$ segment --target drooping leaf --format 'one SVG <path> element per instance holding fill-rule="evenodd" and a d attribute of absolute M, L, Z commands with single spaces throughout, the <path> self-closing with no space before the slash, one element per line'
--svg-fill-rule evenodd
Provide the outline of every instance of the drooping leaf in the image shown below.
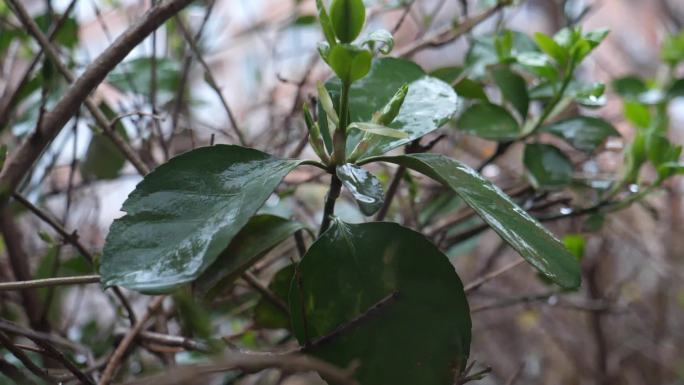
<path fill-rule="evenodd" d="M 381 154 L 408 143 L 437 129 L 450 120 L 459 107 L 457 95 L 449 85 L 435 78 L 426 75 L 418 65 L 406 60 L 391 58 L 375 59 L 368 75 L 351 86 L 349 103 L 351 122 L 366 122 L 371 121 L 373 114 L 384 106 L 404 84 L 408 84 L 408 91 L 398 115 L 389 126 L 409 135 L 404 138 L 394 138 L 384 137 L 373 143 L 364 157 Z M 346 149 L 350 154 L 364 135 L 361 131 L 349 133 Z M 338 100 L 341 85 L 339 79 L 335 78 L 327 82 L 326 86 L 333 97 L 334 102 Z M 320 130 L 325 131 L 327 127 L 322 126 Z"/>
<path fill-rule="evenodd" d="M 529 105 L 529 97 L 526 86 L 525 80 L 519 75 L 507 68 L 497 68 L 492 73 L 495 80 L 505 99 L 514 106 L 524 121 L 526 119 Z"/>
<path fill-rule="evenodd" d="M 363 214 L 370 217 L 382 207 L 384 200 L 384 191 L 380 182 L 375 176 L 363 168 L 350 164 L 344 164 L 336 168 L 336 173 L 344 186 L 352 195 L 356 201 Z"/>
<path fill-rule="evenodd" d="M 273 248 L 304 227 L 301 223 L 272 215 L 262 214 L 250 218 L 248 223 L 237 233 L 228 246 L 218 257 L 214 263 L 200 276 L 195 285 L 196 290 L 201 296 L 210 295 L 219 291 L 229 285 L 245 271 Z"/>
<path fill-rule="evenodd" d="M 609 136 L 619 136 L 618 131 L 608 122 L 599 118 L 583 116 L 578 116 L 547 125 L 542 127 L 542 131 L 546 131 L 564 139 L 574 147 L 585 152 L 591 153 L 606 140 Z"/>
<path fill-rule="evenodd" d="M 471 326 L 469 310 L 462 284 L 448 258 L 421 234 L 394 223 L 380 222 L 352 225 L 337 221 L 311 247 L 300 263 L 290 290 L 290 310 L 294 334 L 303 345 L 308 338 L 312 342 L 310 353 L 343 368 L 356 359 L 360 365 L 355 374 L 361 384 L 423 385 L 449 385 L 465 367 L 469 353 Z M 337 335 L 317 344 L 316 340 L 337 330 Z M 344 325 L 355 319 L 361 319 L 353 326 L 345 329 Z"/>
<path fill-rule="evenodd" d="M 103 253 L 100 272 L 105 286 L 118 285 L 146 292 L 164 292 L 194 280 L 209 267 L 265 201 L 286 174 L 302 161 L 278 159 L 259 151 L 232 145 L 217 145 L 197 149 L 175 157 L 148 174 L 129 196 L 122 208 L 127 214 L 113 223 L 108 234 Z"/>
<path fill-rule="evenodd" d="M 257 327 L 271 329 L 290 329 L 290 319 L 289 314 L 268 300 L 262 297 L 258 302 L 254 309 L 254 322 Z M 274 276 L 268 286 L 269 290 L 285 303 L 288 303 L 288 295 L 295 271 L 295 265 L 290 264 L 278 271 Z"/>
<path fill-rule="evenodd" d="M 532 143 L 526 145 L 523 160 L 530 182 L 535 188 L 550 189 L 563 187 L 571 182 L 573 169 L 570 161 L 566 155 L 554 145 Z"/>
<path fill-rule="evenodd" d="M 467 133 L 491 140 L 500 141 L 506 141 L 515 139 L 521 135 L 521 128 L 513 116 L 504 108 L 497 105 L 486 103 L 481 103 L 470 106 L 459 118 L 457 124 L 458 129 Z"/>
<path fill-rule="evenodd" d="M 462 163 L 437 154 L 413 154 L 393 157 L 378 157 L 373 160 L 385 161 L 402 165 L 422 173 L 453 189 L 471 208 L 527 261 L 544 275 L 564 288 L 577 288 L 580 283 L 580 269 L 575 259 L 553 235 L 514 202 L 496 186 Z"/>

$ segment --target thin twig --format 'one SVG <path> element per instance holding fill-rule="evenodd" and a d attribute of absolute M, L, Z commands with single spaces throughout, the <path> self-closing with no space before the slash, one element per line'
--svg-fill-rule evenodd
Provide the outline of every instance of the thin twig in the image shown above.
<path fill-rule="evenodd" d="M 515 261 L 483 276 L 477 279 L 469 284 L 465 286 L 464 290 L 467 294 L 477 289 L 486 283 L 502 275 L 520 265 L 526 261 L 523 259 L 519 259 Z"/>
<path fill-rule="evenodd" d="M 88 96 L 104 79 L 111 70 L 119 63 L 154 30 L 194 0 L 169 0 L 153 8 L 118 37 L 116 41 L 103 51 L 85 70 L 79 78 L 75 80 L 44 118 L 42 123 L 11 155 L 6 161 L 0 176 L 0 206 L 6 205 L 7 201 L 6 192 L 14 189 L 25 176 L 46 148 L 54 139 Z M 13 2 L 17 5 L 17 0 L 7 0 Z"/>
<path fill-rule="evenodd" d="M 64 277 L 41 279 L 23 281 L 0 283 L 0 291 L 24 290 L 28 289 L 70 285 L 98 283 L 100 282 L 100 275 L 87 275 L 85 276 Z"/>
<path fill-rule="evenodd" d="M 0 345 L 4 346 L 7 350 L 15 356 L 27 369 L 40 378 L 50 383 L 57 383 L 56 379 L 52 378 L 47 372 L 46 370 L 42 368 L 37 365 L 20 349 L 15 346 L 9 337 L 4 334 L 5 333 L 0 332 Z"/>
<path fill-rule="evenodd" d="M 239 143 L 244 146 L 247 145 L 244 135 L 240 128 L 234 115 L 221 91 L 215 78 L 210 68 L 204 59 L 203 55 L 194 38 L 190 33 L 181 19 L 176 16 L 175 20 L 185 39 L 194 53 L 196 58 L 203 68 L 204 69 L 208 85 L 214 90 L 227 114 L 234 132 L 238 138 Z"/>
<path fill-rule="evenodd" d="M 270 289 L 259 282 L 258 278 L 249 272 L 244 272 L 241 276 L 246 282 L 261 294 L 262 294 L 265 299 L 288 315 L 290 314 L 288 305 L 280 298 L 274 293 Z"/>
<path fill-rule="evenodd" d="M 106 385 L 110 384 L 125 354 L 147 322 L 162 304 L 166 296 L 158 296 L 148 306 L 147 311 L 140 318 L 137 322 L 129 331 L 113 353 L 103 373 L 98 385 Z"/>

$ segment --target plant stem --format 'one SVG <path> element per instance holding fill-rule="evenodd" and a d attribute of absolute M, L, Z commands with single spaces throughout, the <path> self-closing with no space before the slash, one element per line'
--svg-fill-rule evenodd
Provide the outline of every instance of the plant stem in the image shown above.
<path fill-rule="evenodd" d="M 330 188 L 326 198 L 323 217 L 321 225 L 319 232 L 319 236 L 325 232 L 329 227 L 331 222 L 331 218 L 334 213 L 334 209 L 336 201 L 340 194 L 342 185 L 340 180 L 335 173 L 331 173 L 331 179 Z"/>
<path fill-rule="evenodd" d="M 334 213 L 334 209 L 336 201 L 340 194 L 342 184 L 335 172 L 335 166 L 344 164 L 346 160 L 346 152 L 347 128 L 349 121 L 348 101 L 349 97 L 350 83 L 343 83 L 341 90 L 339 108 L 339 124 L 334 134 L 333 143 L 333 161 L 331 167 L 328 171 L 331 175 L 330 188 L 326 198 L 321 226 L 319 232 L 319 236 L 329 228 L 331 220 L 331 217 Z"/>

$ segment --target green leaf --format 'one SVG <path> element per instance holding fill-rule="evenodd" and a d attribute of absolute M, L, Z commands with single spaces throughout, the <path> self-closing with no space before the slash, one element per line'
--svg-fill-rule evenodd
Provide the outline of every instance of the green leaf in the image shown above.
<path fill-rule="evenodd" d="M 252 217 L 246 225 L 237 233 L 228 246 L 218 257 L 211 267 L 204 272 L 196 282 L 195 287 L 198 294 L 204 296 L 216 294 L 229 285 L 245 271 L 260 259 L 269 251 L 292 235 L 296 232 L 305 228 L 303 224 L 272 215 L 264 214 Z"/>
<path fill-rule="evenodd" d="M 515 139 L 521 135 L 521 129 L 517 122 L 505 108 L 497 105 L 485 103 L 481 103 L 470 106 L 460 117 L 457 124 L 458 129 L 463 131 L 486 139 L 498 141 L 506 141 Z"/>
<path fill-rule="evenodd" d="M 383 137 L 373 143 L 364 157 L 381 154 L 408 143 L 425 135 L 439 128 L 450 120 L 459 107 L 458 98 L 450 85 L 425 74 L 419 66 L 410 61 L 392 58 L 374 59 L 369 75 L 352 85 L 350 91 L 350 122 L 367 122 L 372 120 L 373 114 L 384 106 L 404 84 L 408 84 L 408 92 L 398 114 L 389 126 L 408 134 L 404 139 Z M 349 132 L 346 149 L 350 154 L 364 135 L 361 131 Z M 338 78 L 333 78 L 326 85 L 334 100 L 338 100 L 341 84 Z"/>
<path fill-rule="evenodd" d="M 571 182 L 573 170 L 571 162 L 563 152 L 554 146 L 547 144 L 539 144 L 533 143 L 526 145 L 523 160 L 525 166 L 527 170 L 530 182 L 535 188 L 552 189 L 563 187 Z"/>
<path fill-rule="evenodd" d="M 612 85 L 613 90 L 618 94 L 623 97 L 629 99 L 635 99 L 641 94 L 649 90 L 646 84 L 640 77 L 631 75 L 623 77 L 613 80 Z"/>
<path fill-rule="evenodd" d="M 495 81 L 500 89 L 505 100 L 512 104 L 520 114 L 520 115 L 524 121 L 527 115 L 529 104 L 529 97 L 524 78 L 507 68 L 497 68 L 492 72 Z"/>
<path fill-rule="evenodd" d="M 550 132 L 566 141 L 579 150 L 589 153 L 592 152 L 610 136 L 621 136 L 611 123 L 599 118 L 582 116 L 577 116 L 547 125 L 542 127 L 542 131 Z"/>
<path fill-rule="evenodd" d="M 514 202 L 496 186 L 462 163 L 437 154 L 413 154 L 393 157 L 378 157 L 373 160 L 385 161 L 402 165 L 417 171 L 451 188 L 487 223 L 526 260 L 544 275 L 564 288 L 577 288 L 580 283 L 580 269 L 575 259 L 553 235 Z"/>
<path fill-rule="evenodd" d="M 351 43 L 360 33 L 365 22 L 365 7 L 362 0 L 333 0 L 330 7 L 330 18 L 337 37 L 342 43 Z"/>
<path fill-rule="evenodd" d="M 674 66 L 681 61 L 684 60 L 684 30 L 677 34 L 666 37 L 661 48 L 661 58 L 667 63 L 671 66 Z"/>
<path fill-rule="evenodd" d="M 377 124 L 370 123 L 366 122 L 359 122 L 357 123 L 353 123 L 348 127 L 351 129 L 357 129 L 367 133 L 393 138 L 403 139 L 408 137 L 408 134 L 402 131 L 392 128 Z"/>
<path fill-rule="evenodd" d="M 269 329 L 290 329 L 290 315 L 284 311 L 279 307 L 275 305 L 269 300 L 262 297 L 257 303 L 254 309 L 254 322 L 257 327 Z M 291 264 L 286 266 L 277 272 L 268 286 L 269 290 L 285 303 L 288 303 L 288 294 L 295 271 L 295 265 Z"/>
<path fill-rule="evenodd" d="M 116 145 L 104 133 L 93 133 L 93 136 L 86 151 L 85 157 L 79 166 L 83 178 L 88 179 L 110 180 L 118 177 L 125 164 L 126 159 Z M 105 116 L 111 121 L 118 115 L 105 103 L 102 103 L 99 107 Z M 127 140 L 128 136 L 120 119 L 115 126 L 116 132 L 123 138 Z"/>
<path fill-rule="evenodd" d="M 542 51 L 548 55 L 555 60 L 558 64 L 563 65 L 567 62 L 568 58 L 568 54 L 566 50 L 557 43 L 557 42 L 547 35 L 543 33 L 538 32 L 533 35 L 534 40 Z"/>
<path fill-rule="evenodd" d="M 568 234 L 563 238 L 563 242 L 566 247 L 578 260 L 582 260 L 584 256 L 585 248 L 585 238 L 580 234 Z"/>
<path fill-rule="evenodd" d="M 300 15 L 294 20 L 293 25 L 296 26 L 308 26 L 315 23 L 317 19 L 315 15 L 308 15 L 304 14 L 306 15 Z"/>
<path fill-rule="evenodd" d="M 328 62 L 335 73 L 343 82 L 349 84 L 366 76 L 371 68 L 372 56 L 371 52 L 365 49 L 360 49 L 350 45 L 339 44 L 331 48 L 328 58 Z"/>
<path fill-rule="evenodd" d="M 480 100 L 485 102 L 489 101 L 488 97 L 485 92 L 483 84 L 477 81 L 467 78 L 462 78 L 454 87 L 454 91 L 456 91 L 457 95 L 464 98 L 471 99 Z"/>
<path fill-rule="evenodd" d="M 684 78 L 680 78 L 680 79 L 675 80 L 668 89 L 667 94 L 668 98 L 671 98 L 684 97 Z"/>
<path fill-rule="evenodd" d="M 104 246 L 100 272 L 104 286 L 118 285 L 145 292 L 167 292 L 183 284 L 194 280 L 209 267 L 265 201 L 286 174 L 302 161 L 278 159 L 259 151 L 233 145 L 217 145 L 197 149 L 175 157 L 148 174 L 129 196 L 121 209 L 127 214 L 112 224 Z"/>
<path fill-rule="evenodd" d="M 447 83 L 451 83 L 455 81 L 463 72 L 463 67 L 453 66 L 451 67 L 447 67 L 439 68 L 430 72 L 430 76 L 437 78 Z"/>
<path fill-rule="evenodd" d="M 546 79 L 554 83 L 558 78 L 558 74 L 557 70 L 546 55 L 535 52 L 524 52 L 517 56 L 516 58 L 519 64 L 520 64 L 530 72 L 536 75 Z"/>
<path fill-rule="evenodd" d="M 367 216 L 370 216 L 377 212 L 382 206 L 384 201 L 384 193 L 381 182 L 372 174 L 366 170 L 357 166 L 350 164 L 344 164 L 336 168 L 336 173 L 342 182 L 345 188 L 352 194 L 363 214 Z"/>
<path fill-rule="evenodd" d="M 360 384 L 425 385 L 451 385 L 455 377 L 466 367 L 471 337 L 471 323 L 467 300 L 460 280 L 448 258 L 421 234 L 394 223 L 380 222 L 353 225 L 337 221 L 310 248 L 300 263 L 290 290 L 290 309 L 294 334 L 302 345 L 308 339 L 313 342 L 308 352 L 341 367 L 346 367 L 355 360 L 360 364 L 355 374 Z M 317 344 L 317 339 L 337 331 L 338 335 Z M 353 319 L 359 319 L 354 326 L 339 331 Z M 304 326 L 303 313 L 306 319 L 306 332 Z"/>
<path fill-rule="evenodd" d="M 512 44 L 508 55 L 514 57 L 523 52 L 537 51 L 538 49 L 535 43 L 526 34 L 515 31 L 502 31 L 499 35 L 489 34 L 475 36 L 465 58 L 465 69 L 470 76 L 481 77 L 485 75 L 487 67 L 500 62 L 500 52 L 497 51 L 496 46 L 497 36 L 502 36 L 509 33 L 512 35 Z"/>
<path fill-rule="evenodd" d="M 328 43 L 329 47 L 335 47 L 336 43 L 335 33 L 333 28 L 332 23 L 326 10 L 322 0 L 316 0 L 316 6 L 317 6 L 319 22 L 320 24 L 325 38 Z M 324 58 L 325 59 L 327 55 L 325 55 Z"/>
<path fill-rule="evenodd" d="M 624 112 L 625 118 L 631 122 L 635 125 L 640 128 L 648 128 L 652 122 L 651 114 L 647 106 L 644 105 L 637 102 L 624 102 Z"/>
<path fill-rule="evenodd" d="M 152 57 L 142 57 L 122 62 L 116 69 L 108 75 L 107 80 L 115 87 L 123 91 L 147 95 L 150 91 L 152 82 Z M 157 57 L 155 61 L 157 76 L 156 75 L 157 90 L 161 99 L 160 102 L 164 102 L 171 99 L 175 96 L 180 85 L 180 74 L 182 70 L 178 61 L 167 57 Z"/>

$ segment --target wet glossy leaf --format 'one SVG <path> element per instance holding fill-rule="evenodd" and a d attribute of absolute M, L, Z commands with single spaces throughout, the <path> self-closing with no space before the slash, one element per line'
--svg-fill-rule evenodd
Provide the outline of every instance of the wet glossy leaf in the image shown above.
<path fill-rule="evenodd" d="M 580 283 L 580 269 L 575 259 L 553 235 L 526 212 L 518 206 L 496 186 L 462 163 L 437 154 L 413 154 L 393 157 L 380 157 L 375 159 L 403 165 L 426 175 L 453 189 L 487 223 L 526 260 L 544 275 L 564 288 L 577 288 Z"/>
<path fill-rule="evenodd" d="M 299 230 L 304 228 L 304 224 L 272 215 L 263 214 L 252 217 L 246 225 L 237 233 L 228 246 L 219 256 L 216 260 L 200 277 L 196 282 L 195 287 L 198 294 L 202 296 L 216 294 L 231 283 L 269 251 Z"/>
<path fill-rule="evenodd" d="M 579 150 L 591 153 L 606 140 L 609 136 L 620 136 L 617 130 L 608 122 L 599 118 L 580 116 L 571 118 L 553 123 L 542 127 L 542 131 L 550 132 L 557 136 L 562 138 Z"/>
<path fill-rule="evenodd" d="M 330 6 L 330 18 L 337 38 L 343 43 L 350 43 L 359 35 L 365 22 L 365 6 L 362 0 L 333 0 Z"/>
<path fill-rule="evenodd" d="M 516 57 L 519 64 L 520 64 L 530 72 L 536 75 L 546 79 L 552 82 L 556 81 L 558 78 L 558 74 L 557 70 L 546 55 L 535 52 L 524 52 Z"/>
<path fill-rule="evenodd" d="M 457 95 L 449 85 L 435 78 L 426 75 L 418 65 L 406 60 L 391 58 L 374 59 L 370 74 L 352 85 L 350 92 L 350 108 L 351 122 L 366 122 L 371 121 L 373 114 L 384 106 L 404 84 L 408 84 L 408 93 L 401 107 L 399 114 L 389 126 L 409 134 L 404 138 L 393 138 L 383 137 L 373 143 L 364 157 L 381 154 L 408 143 L 437 129 L 450 120 L 459 107 Z M 334 101 L 339 100 L 340 84 L 339 79 L 332 79 L 325 85 L 333 96 Z M 358 131 L 349 133 L 347 149 L 350 153 L 361 139 L 363 132 Z"/>
<path fill-rule="evenodd" d="M 529 104 L 529 97 L 524 78 L 507 68 L 496 68 L 492 73 L 497 84 L 503 95 L 504 99 L 513 105 L 520 114 L 520 115 L 524 121 L 527 115 Z"/>
<path fill-rule="evenodd" d="M 326 233 L 313 244 L 298 266 L 298 275 L 293 280 L 290 291 L 290 309 L 294 334 L 303 345 L 308 338 L 313 342 L 355 319 L 361 319 L 352 327 L 348 328 L 329 340 L 319 343 L 314 342 L 311 353 L 341 367 L 346 367 L 355 359 L 361 364 L 355 374 L 361 384 L 423 385 L 449 385 L 465 366 L 468 358 L 471 335 L 471 324 L 468 306 L 461 281 L 447 257 L 421 234 L 394 223 L 380 222 L 353 225 L 336 221 Z M 306 333 L 302 313 L 306 316 Z"/>
<path fill-rule="evenodd" d="M 384 191 L 380 182 L 375 176 L 363 168 L 350 164 L 344 164 L 336 168 L 336 172 L 346 189 L 352 194 L 363 214 L 367 216 L 370 216 L 377 212 L 382 206 L 384 201 Z"/>
<path fill-rule="evenodd" d="M 377 48 L 379 52 L 386 55 L 390 53 L 394 47 L 394 40 L 392 34 L 386 30 L 383 29 L 374 31 L 364 38 L 360 45 L 367 45 L 372 52 Z"/>
<path fill-rule="evenodd" d="M 551 189 L 563 187 L 571 182 L 573 169 L 570 161 L 566 155 L 560 150 L 554 146 L 547 144 L 533 144 L 526 144 L 523 160 L 531 184 L 536 188 L 547 189 Z"/>
<path fill-rule="evenodd" d="M 470 106 L 459 118 L 457 124 L 458 129 L 467 133 L 491 140 L 502 141 L 513 140 L 521 135 L 521 128 L 517 122 L 506 109 L 497 105 L 485 103 L 481 103 Z"/>
<path fill-rule="evenodd" d="M 148 174 L 129 196 L 122 208 L 127 214 L 113 223 L 108 234 L 101 261 L 102 282 L 107 286 L 118 285 L 145 292 L 164 292 L 194 280 L 209 267 L 265 201 L 286 174 L 298 165 L 301 161 L 278 159 L 259 151 L 232 145 L 217 145 L 197 149 L 175 157 Z"/>
<path fill-rule="evenodd" d="M 254 309 L 254 321 L 257 327 L 272 329 L 290 329 L 290 319 L 289 314 L 273 304 L 272 302 L 262 297 L 258 302 Z M 277 272 L 268 286 L 269 290 L 273 293 L 285 303 L 287 303 L 289 290 L 294 276 L 295 266 L 291 264 L 286 266 Z"/>

